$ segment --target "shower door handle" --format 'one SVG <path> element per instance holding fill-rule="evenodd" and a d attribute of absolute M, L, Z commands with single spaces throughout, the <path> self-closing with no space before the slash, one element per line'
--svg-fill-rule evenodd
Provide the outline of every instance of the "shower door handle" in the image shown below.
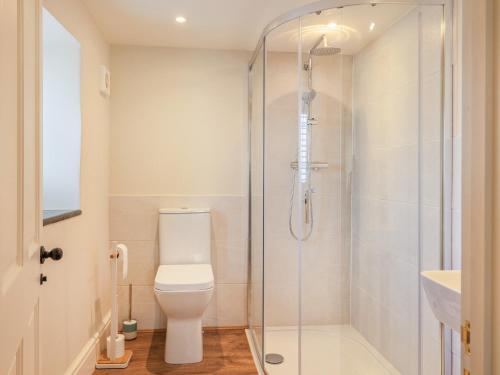
<path fill-rule="evenodd" d="M 304 203 L 304 220 L 305 224 L 309 224 L 310 220 L 310 195 L 309 197 L 310 192 L 308 190 L 305 194 Z"/>

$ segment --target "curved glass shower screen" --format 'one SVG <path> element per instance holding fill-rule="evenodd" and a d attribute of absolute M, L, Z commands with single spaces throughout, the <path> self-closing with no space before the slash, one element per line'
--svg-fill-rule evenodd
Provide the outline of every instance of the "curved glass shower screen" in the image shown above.
<path fill-rule="evenodd" d="M 250 255 L 249 318 L 251 342 L 258 354 L 261 366 L 269 375 L 341 375 L 370 374 L 439 375 L 446 366 L 441 354 L 445 332 L 434 318 L 421 289 L 419 277 L 421 270 L 443 268 L 443 195 L 444 135 L 447 128 L 446 61 L 444 30 L 445 5 L 387 4 L 348 5 L 296 14 L 267 32 L 250 64 Z"/>

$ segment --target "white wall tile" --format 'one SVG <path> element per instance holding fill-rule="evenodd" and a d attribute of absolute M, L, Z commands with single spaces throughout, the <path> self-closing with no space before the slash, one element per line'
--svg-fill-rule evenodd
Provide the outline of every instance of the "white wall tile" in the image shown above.
<path fill-rule="evenodd" d="M 462 374 L 461 363 L 461 356 L 459 355 L 454 354 L 452 357 L 452 375 L 458 375 Z"/>
<path fill-rule="evenodd" d="M 128 284 L 133 283 L 133 315 L 139 322 L 139 329 L 164 328 L 166 320 L 154 297 L 154 280 L 159 263 L 158 223 L 158 209 L 166 207 L 207 207 L 211 209 L 212 221 L 212 262 L 215 279 L 215 293 L 205 315 L 204 324 L 213 326 L 246 325 L 246 294 L 248 250 L 246 245 L 247 227 L 247 198 L 242 196 L 110 196 L 111 239 L 126 244 L 129 250 L 129 275 L 124 281 L 119 270 L 120 294 L 120 320 L 128 315 Z"/>
<path fill-rule="evenodd" d="M 453 197 L 452 208 L 456 210 L 461 210 L 461 204 L 462 188 L 461 190 L 462 182 L 462 172 L 461 168 L 462 162 L 462 136 L 458 136 L 453 138 Z"/>
<path fill-rule="evenodd" d="M 439 183 L 441 175 L 441 142 L 437 141 L 425 142 L 422 145 L 421 166 L 422 174 L 421 189 L 422 203 L 430 206 L 440 207 L 441 203 L 441 187 Z"/>
<path fill-rule="evenodd" d="M 434 345 L 439 339 L 439 325 L 426 305 L 419 312 L 419 264 L 434 269 L 440 265 L 440 189 L 441 85 L 440 68 L 441 46 L 438 36 L 441 25 L 440 11 L 417 10 L 410 12 L 354 57 L 353 70 L 353 117 L 355 152 L 352 200 L 352 253 L 351 322 L 402 374 L 416 374 L 418 367 L 419 339 L 418 324 L 420 312 L 423 320 L 423 344 L 427 369 L 430 375 L 440 366 L 440 349 Z M 424 258 L 420 260 L 419 243 Z M 418 202 L 420 188 L 422 201 Z"/>
<path fill-rule="evenodd" d="M 296 282 L 292 282 L 289 284 L 283 282 L 279 283 L 266 283 L 264 295 L 265 312 L 264 315 L 266 326 L 295 326 L 299 324 L 298 317 L 299 306 L 298 303 L 298 287 Z"/>
<path fill-rule="evenodd" d="M 216 244 L 217 263 L 216 282 L 222 284 L 247 284 L 248 268 L 248 250 L 245 242 L 239 242 L 241 243 L 227 244 Z"/>
<path fill-rule="evenodd" d="M 124 320 L 128 320 L 129 318 L 129 287 L 127 286 L 121 286 L 121 284 L 118 288 L 118 319 L 119 327 Z"/>
<path fill-rule="evenodd" d="M 154 241 L 122 241 L 128 247 L 128 275 L 126 279 L 123 279 L 122 269 L 123 271 L 122 263 L 119 261 L 118 270 L 118 278 L 120 285 L 125 285 L 132 284 L 135 286 L 153 285 L 158 265 L 158 252 L 157 243 Z"/>
<path fill-rule="evenodd" d="M 136 319 L 138 322 L 138 329 L 161 329 L 166 327 L 166 320 L 156 300 L 152 286 L 134 286 L 132 289 L 132 319 Z M 129 308 L 129 286 L 119 286 L 118 300 L 119 308 L 119 329 L 123 320 L 128 320 Z"/>
<path fill-rule="evenodd" d="M 217 288 L 216 297 L 217 309 L 216 311 L 217 315 L 216 317 L 218 326 L 243 326 L 247 324 L 247 284 L 219 284 Z"/>
<path fill-rule="evenodd" d="M 441 136 L 441 92 L 442 94 L 441 85 L 441 75 L 439 71 L 423 79 L 421 109 L 421 124 L 422 138 L 424 142 L 439 141 Z"/>
<path fill-rule="evenodd" d="M 426 345 L 423 346 L 422 357 L 422 368 L 423 374 L 436 375 L 441 375 L 441 346 L 440 341 L 429 339 L 425 341 Z M 424 331 L 424 335 L 426 334 Z"/>
<path fill-rule="evenodd" d="M 138 320 L 138 330 L 147 329 L 160 329 L 166 327 L 166 319 L 161 309 L 156 300 L 153 288 L 150 286 L 133 286 L 132 307 L 132 318 Z"/>
<path fill-rule="evenodd" d="M 421 218 L 422 229 L 421 233 L 422 265 L 423 270 L 435 270 L 440 268 L 441 264 L 441 209 L 438 207 L 424 205 L 421 210 L 422 220 Z"/>
<path fill-rule="evenodd" d="M 110 196 L 110 240 L 122 241 L 125 240 L 147 240 L 151 241 L 156 240 L 158 227 L 158 210 L 159 206 L 157 197 L 141 196 Z"/>

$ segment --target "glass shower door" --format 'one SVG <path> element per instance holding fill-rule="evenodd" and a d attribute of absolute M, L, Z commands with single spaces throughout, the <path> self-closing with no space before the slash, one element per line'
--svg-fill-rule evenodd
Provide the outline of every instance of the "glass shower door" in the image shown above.
<path fill-rule="evenodd" d="M 251 241 L 250 245 L 249 322 L 251 335 L 262 366 L 268 375 L 360 375 L 440 375 L 443 363 L 441 327 L 432 314 L 420 285 L 420 271 L 444 267 L 443 206 L 443 173 L 447 117 L 443 114 L 451 96 L 445 96 L 443 5 L 417 6 L 406 2 L 402 4 L 355 5 L 315 12 L 279 25 L 267 33 L 250 71 L 250 177 Z"/>
<path fill-rule="evenodd" d="M 249 215 L 250 236 L 249 241 L 249 264 L 248 309 L 249 331 L 257 354 L 262 365 L 264 356 L 263 352 L 264 344 L 263 328 L 264 320 L 264 187 L 263 183 L 264 157 L 264 46 L 262 46 L 257 55 L 256 59 L 249 72 L 249 126 L 250 148 Z"/>
<path fill-rule="evenodd" d="M 341 39 L 346 36 L 343 20 L 344 9 L 333 9 L 301 17 L 301 61 L 303 96 L 302 100 L 303 112 L 307 118 L 308 144 L 308 204 L 304 210 L 309 213 L 308 237 L 302 240 L 301 260 L 301 374 L 356 374 L 352 361 L 357 359 L 350 355 L 347 348 L 353 346 L 347 336 L 351 334 L 349 323 L 350 302 L 349 298 L 350 264 L 350 183 L 352 118 L 351 113 L 351 99 L 352 56 L 344 48 L 346 43 Z"/>
<path fill-rule="evenodd" d="M 298 46 L 299 20 L 294 20 L 279 27 L 268 34 L 265 40 L 265 112 L 264 203 L 264 246 L 265 250 L 264 325 L 265 352 L 267 361 L 265 367 L 269 374 L 277 374 L 298 375 L 300 356 L 299 344 L 300 302 L 299 296 L 300 258 L 300 242 L 294 237 L 301 236 L 302 226 L 296 224 L 302 222 L 303 211 L 296 209 L 301 206 L 301 185 L 298 181 L 296 168 L 292 168 L 293 163 L 297 161 L 299 107 L 298 102 Z"/>
<path fill-rule="evenodd" d="M 302 16 L 301 25 L 302 113 L 307 124 L 307 148 L 309 194 L 299 207 L 310 216 L 311 235 L 300 243 L 300 373 L 304 375 L 340 374 L 344 375 L 365 374 L 441 375 L 441 330 L 429 309 L 420 287 L 420 272 L 425 269 L 441 269 L 442 243 L 442 126 L 442 39 L 443 7 L 379 4 L 349 6 Z"/>

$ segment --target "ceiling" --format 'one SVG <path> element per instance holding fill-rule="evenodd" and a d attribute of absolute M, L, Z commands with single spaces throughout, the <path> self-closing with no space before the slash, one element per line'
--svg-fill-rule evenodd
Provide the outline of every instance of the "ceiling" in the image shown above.
<path fill-rule="evenodd" d="M 49 11 L 43 9 L 43 40 L 44 48 L 50 46 L 64 46 L 64 48 L 72 48 L 76 47 L 79 48 L 79 43 L 77 39 L 67 30 L 64 27 Z"/>
<path fill-rule="evenodd" d="M 373 40 L 379 37 L 387 29 L 410 11 L 415 6 L 408 5 L 386 4 L 379 4 L 376 6 L 366 5 L 350 6 L 338 9 L 332 9 L 324 11 L 319 14 L 310 14 L 302 17 L 300 25 L 301 31 L 300 38 L 303 51 L 308 51 L 325 34 L 328 46 L 340 48 L 343 54 L 352 55 L 357 53 Z M 299 21 L 292 21 L 272 31 L 266 39 L 267 50 L 286 52 L 297 52 L 299 43 Z"/>
<path fill-rule="evenodd" d="M 264 27 L 275 18 L 295 8 L 311 3 L 311 0 L 83 0 L 109 43 L 116 44 L 194 48 L 253 50 Z M 366 5 L 326 11 L 319 15 L 309 15 L 302 20 L 302 38 L 305 49 L 323 34 L 327 35 L 329 42 L 343 48 L 344 53 L 352 54 L 358 51 L 409 10 L 408 6 L 394 5 L 379 5 L 375 7 Z M 298 22 L 292 22 L 277 29 L 270 37 L 270 49 L 280 51 L 296 51 L 298 36 Z M 175 18 L 181 15 L 188 20 L 183 24 L 176 23 Z M 335 30 L 327 25 L 333 21 L 339 25 Z M 373 31 L 368 30 L 371 22 L 375 22 L 376 26 Z"/>
<path fill-rule="evenodd" d="M 107 41 L 113 44 L 118 44 L 196 48 L 253 50 L 264 27 L 273 19 L 290 10 L 312 2 L 314 0 L 83 0 L 103 33 Z M 188 21 L 183 24 L 175 23 L 175 18 L 180 15 L 184 16 Z"/>

